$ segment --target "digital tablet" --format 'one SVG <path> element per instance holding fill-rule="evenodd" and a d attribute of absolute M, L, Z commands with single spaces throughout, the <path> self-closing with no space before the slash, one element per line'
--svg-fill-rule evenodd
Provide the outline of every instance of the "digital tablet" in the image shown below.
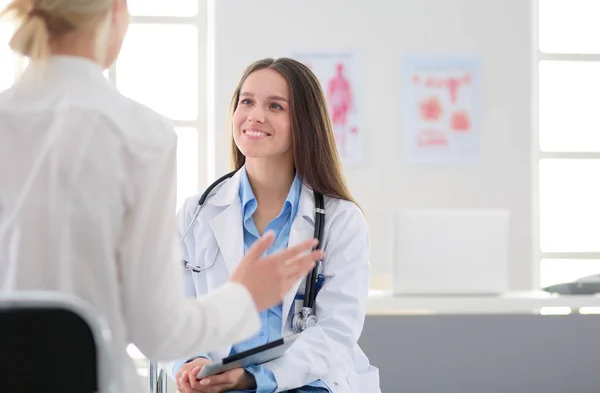
<path fill-rule="evenodd" d="M 197 380 L 213 375 L 219 374 L 232 369 L 239 368 L 243 368 L 252 365 L 259 365 L 283 356 L 288 349 L 295 341 L 300 334 L 294 334 L 242 352 L 230 356 L 210 363 L 205 365 L 196 376 Z"/>

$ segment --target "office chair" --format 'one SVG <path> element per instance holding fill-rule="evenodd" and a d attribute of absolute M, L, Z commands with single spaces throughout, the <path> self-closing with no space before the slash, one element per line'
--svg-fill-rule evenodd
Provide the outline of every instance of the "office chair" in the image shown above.
<path fill-rule="evenodd" d="M 72 296 L 51 292 L 15 292 L 0 295 L 0 384 L 2 392 L 21 393 L 58 392 L 65 393 L 116 393 L 116 382 L 110 342 L 110 332 L 104 319 L 86 303 Z"/>

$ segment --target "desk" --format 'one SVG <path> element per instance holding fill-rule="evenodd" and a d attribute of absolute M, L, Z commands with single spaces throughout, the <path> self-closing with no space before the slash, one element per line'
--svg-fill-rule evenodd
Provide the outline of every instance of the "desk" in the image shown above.
<path fill-rule="evenodd" d="M 373 364 L 380 368 L 382 393 L 408 392 L 417 393 L 587 393 L 600 392 L 600 315 L 541 315 L 545 307 L 563 307 L 584 311 L 587 307 L 600 309 L 600 296 L 569 296 L 561 297 L 543 292 L 516 292 L 501 296 L 419 297 L 415 296 L 395 297 L 387 293 L 372 293 L 369 299 L 367 319 L 359 343 Z"/>

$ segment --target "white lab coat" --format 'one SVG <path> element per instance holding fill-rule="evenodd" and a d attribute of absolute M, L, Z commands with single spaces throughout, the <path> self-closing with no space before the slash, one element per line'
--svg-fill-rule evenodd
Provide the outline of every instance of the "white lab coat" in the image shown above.
<path fill-rule="evenodd" d="M 300 387 L 318 379 L 323 380 L 334 393 L 380 393 L 378 369 L 370 365 L 368 360 L 357 344 L 363 325 L 366 312 L 370 270 L 369 259 L 369 231 L 364 215 L 355 204 L 347 201 L 325 197 L 325 223 L 323 247 L 326 254 L 322 270 L 327 279 L 316 299 L 316 312 L 319 319 L 317 326 L 304 331 L 285 357 L 264 364 L 274 373 L 278 387 L 277 392 Z M 186 287 L 189 294 L 198 296 L 216 290 L 223 284 L 242 256 L 244 250 L 241 206 L 239 196 L 240 174 L 239 170 L 234 176 L 213 190 L 183 242 L 182 255 L 191 265 L 206 266 L 216 257 L 214 266 L 201 273 L 187 272 Z M 289 246 L 314 237 L 314 193 L 304 185 L 301 192 L 298 211 L 290 232 Z M 282 336 L 293 334 L 291 327 L 294 309 L 299 311 L 302 301 L 293 306 L 295 295 L 304 293 L 305 279 L 296 284 L 283 300 L 282 311 L 284 318 Z M 179 214 L 179 230 L 182 235 L 190 223 L 199 200 L 198 194 L 187 199 Z M 229 354 L 231 347 L 227 346 L 209 353 L 212 358 L 222 358 Z M 190 335 L 196 334 L 192 328 L 188 330 Z"/>
<path fill-rule="evenodd" d="M 0 95 L 0 291 L 51 290 L 72 294 L 88 302 L 106 318 L 112 333 L 119 392 L 142 393 L 147 390 L 125 348 L 132 342 L 146 355 L 157 360 L 170 360 L 249 338 L 259 330 L 260 322 L 256 308 L 247 290 L 239 284 L 229 284 L 200 301 L 184 296 L 176 232 L 175 202 L 176 160 L 176 134 L 165 120 L 150 110 L 122 96 L 107 82 L 98 66 L 84 58 L 54 57 L 46 67 L 34 62 L 14 87 Z M 73 358 L 73 365 L 66 364 L 64 377 L 68 378 L 78 360 Z M 46 73 L 44 79 L 37 78 L 42 67 Z M 185 334 L 189 328 L 195 335 Z"/>

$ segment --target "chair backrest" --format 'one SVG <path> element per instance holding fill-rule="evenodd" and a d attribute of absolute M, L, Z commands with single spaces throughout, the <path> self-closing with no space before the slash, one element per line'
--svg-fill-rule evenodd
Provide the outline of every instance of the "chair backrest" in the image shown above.
<path fill-rule="evenodd" d="M 27 393 L 45 391 L 67 393 L 116 393 L 116 387 L 108 326 L 102 317 L 86 303 L 69 295 L 51 292 L 17 292 L 0 295 L 0 384 L 2 391 Z"/>

